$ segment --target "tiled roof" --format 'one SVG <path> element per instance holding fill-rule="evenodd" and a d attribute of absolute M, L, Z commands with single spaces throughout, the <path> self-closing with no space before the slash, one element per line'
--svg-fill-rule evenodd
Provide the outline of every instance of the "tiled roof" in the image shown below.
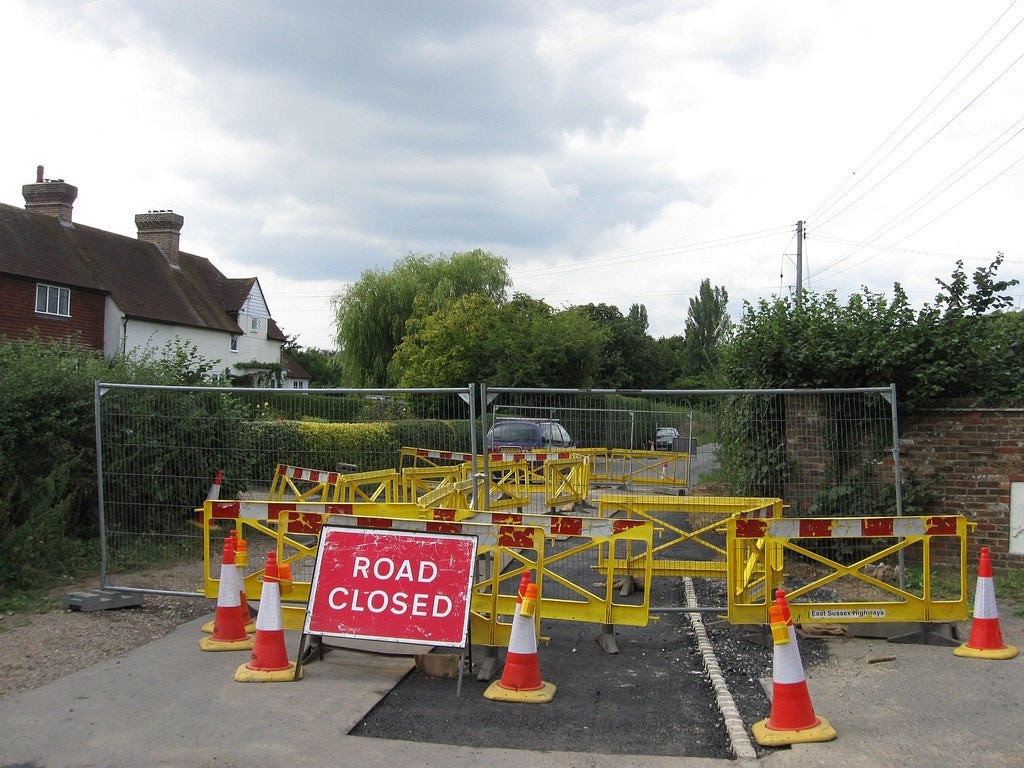
<path fill-rule="evenodd" d="M 72 287 L 108 293 L 126 316 L 137 319 L 237 333 L 241 332 L 234 318 L 248 294 L 240 295 L 256 278 L 228 279 L 205 258 L 181 252 L 175 268 L 155 244 L 76 223 L 63 222 L 58 219 L 0 203 L 0 274 L 50 282 Z M 282 340 L 284 335 L 273 325 Z"/>
<path fill-rule="evenodd" d="M 288 378 L 295 379 L 302 379 L 311 380 L 312 376 L 292 357 L 282 350 L 281 356 L 282 362 L 282 367 L 285 374 Z"/>

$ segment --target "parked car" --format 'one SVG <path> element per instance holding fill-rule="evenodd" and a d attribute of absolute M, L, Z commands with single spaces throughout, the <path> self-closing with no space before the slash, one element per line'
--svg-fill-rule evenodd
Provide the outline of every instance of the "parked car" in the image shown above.
<path fill-rule="evenodd" d="M 558 421 L 549 419 L 515 418 L 498 418 L 485 437 L 485 447 L 488 452 L 528 451 L 558 451 L 574 447 L 571 436 Z"/>
<path fill-rule="evenodd" d="M 681 436 L 679 432 L 675 427 L 658 427 L 653 442 L 655 450 L 671 450 L 673 446 L 673 441 Z"/>

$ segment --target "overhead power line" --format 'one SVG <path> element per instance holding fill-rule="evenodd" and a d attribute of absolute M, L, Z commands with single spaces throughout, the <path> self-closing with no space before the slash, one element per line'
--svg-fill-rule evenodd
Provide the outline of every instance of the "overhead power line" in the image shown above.
<path fill-rule="evenodd" d="M 608 257 L 573 263 L 513 271 L 512 278 L 530 278 L 606 267 L 612 265 L 638 262 L 727 247 L 755 240 L 775 237 L 790 230 L 790 226 L 763 230 L 699 242 L 674 246 L 662 249 Z"/>
<path fill-rule="evenodd" d="M 858 187 L 888 158 L 921 127 L 926 120 L 960 88 L 963 84 L 1024 21 L 1018 21 L 946 95 L 942 97 L 930 111 L 893 146 L 864 173 L 863 169 L 929 100 L 991 32 L 1016 3 L 1014 0 L 997 18 L 921 101 L 872 152 L 865 161 L 820 204 L 807 219 L 815 222 L 815 228 L 820 228 L 847 210 L 854 204 L 876 188 L 881 181 L 841 210 L 819 223 L 816 218 L 825 215 Z M 980 93 L 952 119 L 955 119 L 980 97 Z M 854 176 L 857 180 L 846 190 L 839 194 Z M 891 176 L 891 172 L 882 181 Z M 934 136 L 924 143 L 933 140 Z M 921 146 L 911 156 L 921 149 Z"/>

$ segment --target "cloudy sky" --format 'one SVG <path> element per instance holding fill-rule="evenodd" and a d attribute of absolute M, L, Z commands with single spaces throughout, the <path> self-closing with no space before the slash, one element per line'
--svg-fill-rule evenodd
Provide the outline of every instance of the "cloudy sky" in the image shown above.
<path fill-rule="evenodd" d="M 205 0 L 0 0 L 0 65 L 5 73 L 0 201 L 18 206 L 37 166 L 79 188 L 74 220 L 134 237 L 134 213 L 169 208 L 185 216 L 181 248 L 209 258 L 229 277 L 258 276 L 278 324 L 304 346 L 333 347 L 331 297 L 367 269 L 385 269 L 406 254 L 448 254 L 480 247 L 508 259 L 515 289 L 562 307 L 581 303 L 646 304 L 654 337 L 682 334 L 689 301 L 704 278 L 727 289 L 734 318 L 744 302 L 789 292 L 796 282 L 796 222 L 806 220 L 802 285 L 814 291 L 890 291 L 898 281 L 915 302 L 930 301 L 961 259 L 969 272 L 1005 253 L 1002 278 L 1024 278 L 1024 3 L 1007 0 L 775 0 L 352 1 L 248 2 Z"/>

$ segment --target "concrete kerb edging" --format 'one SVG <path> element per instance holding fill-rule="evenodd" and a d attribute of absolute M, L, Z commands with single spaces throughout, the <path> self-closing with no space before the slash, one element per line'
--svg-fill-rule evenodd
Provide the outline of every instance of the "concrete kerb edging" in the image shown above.
<path fill-rule="evenodd" d="M 696 636 L 699 649 L 701 653 L 705 670 L 712 684 L 715 693 L 717 706 L 723 718 L 734 756 L 740 760 L 757 760 L 757 755 L 747 733 L 737 707 L 728 687 L 710 642 L 700 613 L 695 611 L 686 614 Z M 698 605 L 691 577 L 684 577 L 684 584 L 687 606 L 694 609 Z"/>

